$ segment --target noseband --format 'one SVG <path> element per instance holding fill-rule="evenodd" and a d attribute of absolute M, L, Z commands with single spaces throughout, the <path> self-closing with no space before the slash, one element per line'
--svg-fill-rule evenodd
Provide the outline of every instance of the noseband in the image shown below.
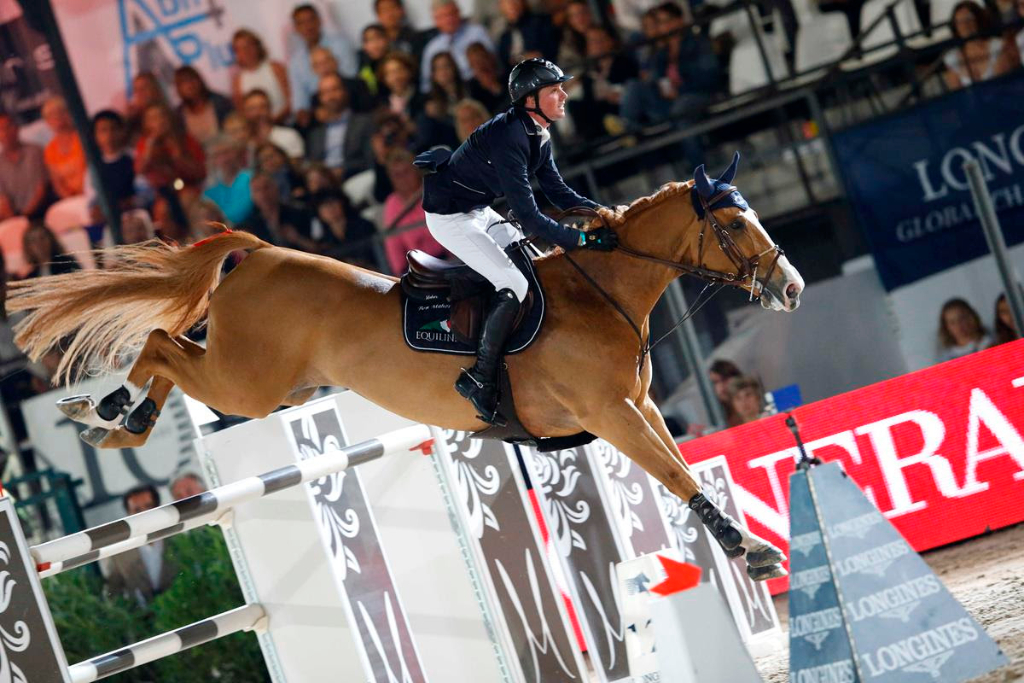
<path fill-rule="evenodd" d="M 665 259 L 631 249 L 620 244 L 617 250 L 633 257 L 661 264 L 688 274 L 694 275 L 709 283 L 724 284 L 740 287 L 750 286 L 750 301 L 759 300 L 778 263 L 784 252 L 778 245 L 773 243 L 765 250 L 748 258 L 744 258 L 730 232 L 721 225 L 711 207 L 738 189 L 730 184 L 708 200 L 695 189 L 692 190 L 698 198 L 704 211 L 698 242 L 697 266 L 693 266 L 680 262 Z M 720 271 L 707 268 L 703 265 L 706 242 L 705 237 L 709 227 L 713 233 L 723 254 L 730 260 L 735 268 L 734 272 Z M 758 278 L 758 271 L 761 265 L 761 261 L 766 255 L 771 255 L 771 259 L 762 278 Z"/>

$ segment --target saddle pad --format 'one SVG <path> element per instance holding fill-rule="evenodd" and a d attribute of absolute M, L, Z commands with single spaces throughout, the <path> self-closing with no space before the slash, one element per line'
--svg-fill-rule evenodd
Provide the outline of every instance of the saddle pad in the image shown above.
<path fill-rule="evenodd" d="M 412 299 L 403 293 L 403 328 L 405 340 L 409 347 L 418 351 L 468 355 L 476 355 L 476 346 L 460 342 L 450 330 L 449 321 L 452 308 L 447 298 L 448 290 L 444 290 L 429 300 Z M 515 354 L 524 350 L 532 343 L 538 334 L 545 315 L 545 302 L 544 293 L 532 263 L 524 259 L 526 266 L 523 270 L 534 296 L 534 303 L 517 330 L 510 337 L 505 355 Z"/>

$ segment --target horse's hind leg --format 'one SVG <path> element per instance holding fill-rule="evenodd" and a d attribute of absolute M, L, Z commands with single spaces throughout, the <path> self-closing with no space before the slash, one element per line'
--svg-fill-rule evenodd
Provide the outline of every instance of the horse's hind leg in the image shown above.
<path fill-rule="evenodd" d="M 82 439 L 97 447 L 106 448 L 138 447 L 145 443 L 175 382 L 162 370 L 175 360 L 186 362 L 200 358 L 205 354 L 205 348 L 183 337 L 172 339 L 164 330 L 156 330 L 151 334 L 128 376 L 124 385 L 100 401 L 95 410 L 96 416 L 103 420 L 117 411 L 115 416 L 126 415 L 120 425 L 108 426 L 111 421 L 101 424 L 94 424 L 92 428 L 82 433 Z M 129 410 L 139 397 L 141 390 L 150 379 L 153 380 L 145 397 L 133 410 Z"/>

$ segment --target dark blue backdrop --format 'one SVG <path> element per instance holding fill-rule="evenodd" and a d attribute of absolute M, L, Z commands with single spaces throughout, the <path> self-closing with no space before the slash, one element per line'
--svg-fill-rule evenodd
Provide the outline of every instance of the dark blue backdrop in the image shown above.
<path fill-rule="evenodd" d="M 885 289 L 891 290 L 989 252 L 977 218 L 961 164 L 969 157 L 979 159 L 998 210 L 1007 244 L 1024 242 L 1024 76 L 1017 76 L 981 83 L 908 110 L 839 132 L 833 140 L 850 201 L 872 249 Z"/>

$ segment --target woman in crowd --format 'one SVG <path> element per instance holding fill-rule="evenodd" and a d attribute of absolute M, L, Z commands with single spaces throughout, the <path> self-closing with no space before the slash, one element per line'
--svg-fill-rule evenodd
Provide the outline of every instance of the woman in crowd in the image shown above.
<path fill-rule="evenodd" d="M 1010 342 L 1021 338 L 1020 333 L 1016 330 L 1007 295 L 1004 291 L 997 299 L 995 305 L 995 310 L 994 339 L 992 346 L 998 345 Z"/>
<path fill-rule="evenodd" d="M 456 133 L 460 142 L 464 142 L 478 127 L 490 119 L 491 115 L 483 104 L 473 99 L 464 99 L 455 105 L 454 117 Z"/>
<path fill-rule="evenodd" d="M 481 103 L 488 112 L 496 113 L 510 106 L 504 74 L 500 70 L 497 58 L 481 42 L 474 42 L 466 49 L 466 56 L 473 74 L 466 88 L 469 97 Z"/>
<path fill-rule="evenodd" d="M 286 67 L 282 63 L 270 60 L 261 39 L 249 29 L 239 29 L 232 37 L 232 47 L 238 68 L 232 79 L 232 95 L 236 108 L 241 108 L 244 95 L 257 89 L 265 92 L 270 100 L 273 119 L 278 124 L 287 119 L 291 111 L 290 92 Z"/>
<path fill-rule="evenodd" d="M 336 177 L 326 165 L 320 162 L 310 162 L 306 167 L 304 178 L 304 182 L 307 192 L 307 197 L 311 198 L 317 194 L 325 190 L 333 190 L 340 191 L 340 186 Z"/>
<path fill-rule="evenodd" d="M 132 81 L 132 93 L 127 106 L 126 118 L 128 129 L 128 144 L 134 144 L 142 134 L 144 112 L 149 107 L 156 104 L 168 105 L 168 100 L 165 92 L 159 81 L 153 73 L 147 71 L 136 74 Z"/>
<path fill-rule="evenodd" d="M 722 408 L 727 425 L 734 417 L 734 412 L 731 404 L 729 392 L 729 381 L 743 375 L 736 364 L 731 361 L 723 359 L 717 359 L 711 365 L 709 372 L 709 377 L 716 396 Z"/>
<path fill-rule="evenodd" d="M 378 66 L 378 79 L 383 86 L 386 108 L 395 113 L 402 114 L 412 122 L 421 113 L 423 106 L 423 97 L 418 91 L 416 85 L 416 63 L 410 55 L 402 52 L 392 51 L 383 58 Z"/>
<path fill-rule="evenodd" d="M 764 408 L 763 401 L 763 393 L 760 383 L 756 378 L 748 376 L 737 376 L 728 381 L 728 395 L 732 413 L 727 426 L 732 427 L 756 421 L 762 416 Z"/>
<path fill-rule="evenodd" d="M 940 314 L 938 337 L 940 349 L 937 358 L 938 363 L 963 356 L 988 347 L 992 341 L 982 323 L 979 315 L 968 302 L 960 298 L 954 298 L 947 301 L 942 307 Z"/>
<path fill-rule="evenodd" d="M 413 165 L 413 155 L 405 149 L 395 149 L 387 158 L 386 166 L 394 191 L 385 199 L 383 207 L 383 229 L 390 234 L 384 241 L 385 255 L 392 274 L 401 275 L 407 268 L 406 253 L 411 250 L 420 250 L 436 257 L 445 257 L 448 252 L 430 235 L 421 203 L 423 177 Z"/>
<path fill-rule="evenodd" d="M 943 57 L 946 68 L 945 81 L 947 86 L 954 90 L 1007 73 L 1017 67 L 1019 60 L 1013 52 L 1013 47 L 992 33 L 993 27 L 990 15 L 983 7 L 971 0 L 963 0 L 955 6 L 950 19 L 951 28 L 955 37 L 965 42 L 948 51 Z"/>
<path fill-rule="evenodd" d="M 570 0 L 566 7 L 566 21 L 562 31 L 562 36 L 558 56 L 558 63 L 566 72 L 577 76 L 582 73 L 586 59 L 587 51 L 587 44 L 586 31 L 596 24 L 587 0 Z"/>
<path fill-rule="evenodd" d="M 457 64 L 450 52 L 444 51 L 433 56 L 430 63 L 430 87 L 428 98 L 440 100 L 443 98 L 447 104 L 449 116 L 455 104 L 466 96 L 466 88 L 459 71 Z"/>
<path fill-rule="evenodd" d="M 32 222 L 22 238 L 23 252 L 27 261 L 32 267 L 25 279 L 69 273 L 80 269 L 80 264 L 72 255 L 65 253 L 54 234 L 40 222 Z"/>
<path fill-rule="evenodd" d="M 344 193 L 327 190 L 318 194 L 315 199 L 317 217 L 324 228 L 324 234 L 317 237 L 316 251 L 326 256 L 364 267 L 375 269 L 375 258 L 371 239 L 376 232 L 373 225 L 351 210 Z"/>
<path fill-rule="evenodd" d="M 255 171 L 273 177 L 279 189 L 283 201 L 301 200 L 306 195 L 306 190 L 303 176 L 295 168 L 285 152 L 279 147 L 268 141 L 257 145 L 255 152 Z"/>
<path fill-rule="evenodd" d="M 177 111 L 184 123 L 186 131 L 204 146 L 220 132 L 224 119 L 233 109 L 232 102 L 225 96 L 210 90 L 199 72 L 193 66 L 182 66 L 175 70 L 174 75 L 175 88 L 181 101 Z"/>
<path fill-rule="evenodd" d="M 362 48 L 359 54 L 360 64 L 358 75 L 364 82 L 370 94 L 375 98 L 379 96 L 380 90 L 377 74 L 378 67 L 390 48 L 387 34 L 383 26 L 375 23 L 364 27 L 362 34 Z"/>
<path fill-rule="evenodd" d="M 205 155 L 201 145 L 185 131 L 170 109 L 164 104 L 154 104 L 145 109 L 143 121 L 143 134 L 136 145 L 135 166 L 137 174 L 143 175 L 148 183 L 166 204 L 167 218 L 175 224 L 179 231 L 188 232 L 188 221 L 184 206 L 200 194 L 206 176 Z"/>

